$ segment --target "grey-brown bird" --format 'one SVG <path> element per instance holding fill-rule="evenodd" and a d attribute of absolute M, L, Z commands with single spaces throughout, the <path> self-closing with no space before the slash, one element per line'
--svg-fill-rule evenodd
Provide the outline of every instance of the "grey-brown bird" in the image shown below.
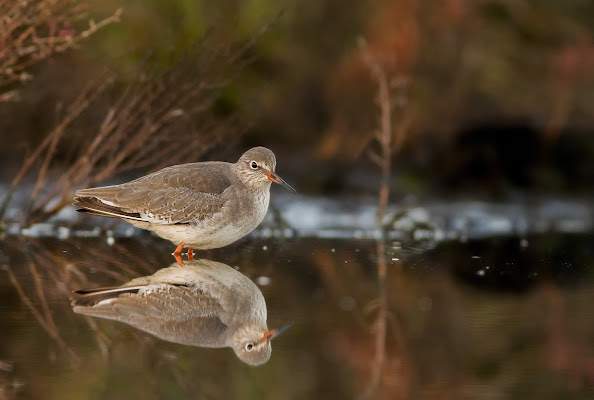
<path fill-rule="evenodd" d="M 271 341 L 292 324 L 286 324 L 277 329 L 267 330 L 267 312 L 265 300 L 260 290 L 249 278 L 227 265 L 212 260 L 188 260 L 182 268 L 175 263 L 149 276 L 136 278 L 119 287 L 75 291 L 72 303 L 74 312 L 123 322 L 167 341 L 188 345 L 214 348 L 231 347 L 242 361 L 250 365 L 259 365 L 268 361 L 271 354 Z"/>
<path fill-rule="evenodd" d="M 263 220 L 269 205 L 271 182 L 279 184 L 295 193 L 294 189 L 275 173 L 276 158 L 273 152 L 264 147 L 255 147 L 244 153 L 236 163 L 218 162 L 199 162 L 172 166 L 123 184 L 78 190 L 72 203 L 80 212 L 107 217 L 120 218 L 140 228 L 152 231 L 163 238 L 179 244 L 174 254 L 178 257 L 184 247 L 190 247 L 188 253 L 191 259 L 193 249 L 211 249 L 225 246 L 252 232 Z"/>

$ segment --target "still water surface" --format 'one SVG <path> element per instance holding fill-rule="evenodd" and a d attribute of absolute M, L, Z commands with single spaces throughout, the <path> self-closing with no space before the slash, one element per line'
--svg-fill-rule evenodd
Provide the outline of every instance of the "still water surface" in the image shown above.
<path fill-rule="evenodd" d="M 293 325 L 272 342 L 270 361 L 256 368 L 243 363 L 230 348 L 203 348 L 167 342 L 125 323 L 74 314 L 71 304 L 72 290 L 124 284 L 134 278 L 151 275 L 173 263 L 171 244 L 146 234 L 117 240 L 111 246 L 105 238 L 29 238 L 8 235 L 0 243 L 0 399 L 168 399 L 173 398 L 240 399 L 575 399 L 594 398 L 594 250 L 592 234 L 540 234 L 536 236 L 445 242 L 430 250 L 388 241 L 381 246 L 374 240 L 268 239 L 249 238 L 223 249 L 199 252 L 197 256 L 233 267 L 256 283 L 266 301 L 269 329 L 293 320 Z"/>

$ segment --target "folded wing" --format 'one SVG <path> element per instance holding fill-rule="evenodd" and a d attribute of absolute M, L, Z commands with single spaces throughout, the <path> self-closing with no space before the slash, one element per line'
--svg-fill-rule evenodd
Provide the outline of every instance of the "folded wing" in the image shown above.
<path fill-rule="evenodd" d="M 230 165 L 225 163 L 216 163 L 198 163 L 173 166 L 124 184 L 96 188 L 84 189 L 77 191 L 72 204 L 80 208 L 78 211 L 94 215 L 135 220 L 163 224 L 181 224 L 208 218 L 222 209 L 226 203 L 231 185 L 228 174 L 220 173 L 226 169 L 218 167 L 215 174 L 215 164 Z"/>
<path fill-rule="evenodd" d="M 108 288 L 74 292 L 75 297 L 72 303 L 74 312 L 82 314 L 119 321 L 135 327 L 165 340 L 183 344 L 213 347 L 222 347 L 216 339 L 221 337 L 228 327 L 219 317 L 222 311 L 221 306 L 217 300 L 196 288 L 191 288 L 184 285 L 158 284 L 154 285 Z"/>

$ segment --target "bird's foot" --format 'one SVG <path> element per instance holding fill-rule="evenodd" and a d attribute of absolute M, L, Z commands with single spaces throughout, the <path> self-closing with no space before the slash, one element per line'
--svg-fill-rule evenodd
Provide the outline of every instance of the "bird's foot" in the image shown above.
<path fill-rule="evenodd" d="M 178 264 L 182 267 L 183 267 L 183 260 L 181 256 L 181 253 L 184 247 L 184 243 L 183 241 L 179 243 L 179 244 L 173 253 L 173 255 Z"/>
<path fill-rule="evenodd" d="M 188 251 L 188 260 L 194 260 L 194 250 L 193 248 L 189 248 Z"/>

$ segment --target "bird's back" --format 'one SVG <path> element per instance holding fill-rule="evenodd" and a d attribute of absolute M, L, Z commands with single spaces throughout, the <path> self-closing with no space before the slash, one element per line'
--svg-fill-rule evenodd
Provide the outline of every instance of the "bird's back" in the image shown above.
<path fill-rule="evenodd" d="M 223 162 L 203 162 L 172 166 L 123 184 L 78 190 L 72 203 L 84 210 L 89 210 L 96 214 L 159 224 L 178 224 L 205 219 L 221 211 L 225 204 L 234 179 L 231 169 L 231 164 Z"/>

